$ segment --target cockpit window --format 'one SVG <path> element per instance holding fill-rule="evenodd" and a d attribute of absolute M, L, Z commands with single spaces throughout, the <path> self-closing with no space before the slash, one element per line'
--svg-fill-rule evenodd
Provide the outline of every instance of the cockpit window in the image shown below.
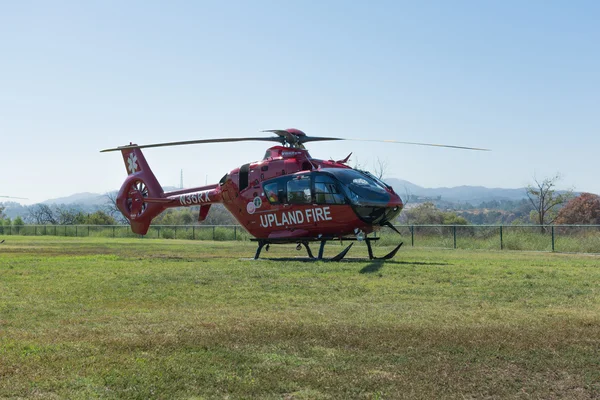
<path fill-rule="evenodd" d="M 362 170 L 359 172 L 363 173 L 375 181 L 381 186 L 389 189 L 392 187 L 371 173 L 367 171 Z"/>
<path fill-rule="evenodd" d="M 331 176 L 323 174 L 314 174 L 314 191 L 315 199 L 317 204 L 344 204 L 345 202 L 344 195 L 339 191 L 335 181 Z"/>
<path fill-rule="evenodd" d="M 289 204 L 308 204 L 312 203 L 311 181 L 310 176 L 306 175 L 307 176 L 299 176 L 287 182 L 287 200 Z"/>
<path fill-rule="evenodd" d="M 271 204 L 279 204 L 278 187 L 278 182 L 276 181 L 264 185 L 264 191 L 266 196 L 268 200 Z"/>
<path fill-rule="evenodd" d="M 352 203 L 357 204 L 382 204 L 386 203 L 390 200 L 390 196 L 385 187 L 367 175 L 352 169 L 327 169 L 327 171 L 336 177 L 340 181 Z"/>

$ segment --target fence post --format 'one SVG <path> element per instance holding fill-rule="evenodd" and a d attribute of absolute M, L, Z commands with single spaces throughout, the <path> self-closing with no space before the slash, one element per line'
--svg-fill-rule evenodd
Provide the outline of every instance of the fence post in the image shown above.
<path fill-rule="evenodd" d="M 90 227 L 88 224 L 87 229 L 87 235 L 89 238 L 90 234 Z"/>
<path fill-rule="evenodd" d="M 453 238 L 454 248 L 455 250 L 457 246 L 456 245 L 456 225 L 453 225 Z"/>
<path fill-rule="evenodd" d="M 34 232 L 34 236 L 37 236 L 37 225 L 35 225 Z"/>
<path fill-rule="evenodd" d="M 504 226 L 500 225 L 500 249 L 503 250 L 503 227 Z"/>
<path fill-rule="evenodd" d="M 214 224 L 212 228 L 213 234 L 212 240 L 214 241 L 215 239 L 215 227 Z"/>
<path fill-rule="evenodd" d="M 193 226 L 193 240 L 195 240 L 195 226 Z"/>
<path fill-rule="evenodd" d="M 411 247 L 414 247 L 414 225 L 411 225 L 411 230 L 410 228 L 411 234 Z"/>
<path fill-rule="evenodd" d="M 116 228 L 113 224 L 112 231 L 112 237 L 115 238 L 115 230 Z"/>
<path fill-rule="evenodd" d="M 234 240 L 237 240 L 237 226 L 234 226 Z"/>
<path fill-rule="evenodd" d="M 76 233 L 75 237 L 78 237 L 78 227 L 76 224 L 75 229 L 76 227 Z"/>
<path fill-rule="evenodd" d="M 158 226 L 157 229 L 157 238 L 160 238 L 160 226 Z"/>
<path fill-rule="evenodd" d="M 551 228 L 552 244 L 552 252 L 556 251 L 555 250 L 555 228 L 553 224 Z"/>

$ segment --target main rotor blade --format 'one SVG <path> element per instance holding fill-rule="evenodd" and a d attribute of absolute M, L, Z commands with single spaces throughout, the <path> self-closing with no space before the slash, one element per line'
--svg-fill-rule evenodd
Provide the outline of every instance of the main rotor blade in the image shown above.
<path fill-rule="evenodd" d="M 348 139 L 346 140 L 359 141 L 367 141 L 374 142 L 393 143 L 399 144 L 416 145 L 423 146 L 438 147 L 451 148 L 468 150 L 483 151 L 491 151 L 491 149 L 460 146 L 453 145 L 437 144 L 428 143 L 410 142 L 391 140 L 387 140 L 365 139 Z"/>
<path fill-rule="evenodd" d="M 246 141 L 265 141 L 282 143 L 282 139 L 274 137 L 270 137 L 266 138 L 232 138 L 210 139 L 193 140 L 187 141 L 171 142 L 159 143 L 143 145 L 132 145 L 120 146 L 120 147 L 102 150 L 99 152 L 104 152 L 119 151 L 124 149 L 143 148 L 165 147 L 170 146 L 174 146 L 196 144 L 219 143 L 235 142 Z"/>
<path fill-rule="evenodd" d="M 18 199 L 22 199 L 27 200 L 27 198 L 16 197 L 8 196 L 0 196 L 0 198 Z"/>
<path fill-rule="evenodd" d="M 469 147 L 452 145 L 438 144 L 427 143 L 411 142 L 391 140 L 364 139 L 341 138 L 327 137 L 310 137 L 307 136 L 299 138 L 301 143 L 316 141 L 346 140 L 347 141 L 362 141 L 386 143 L 404 144 L 411 145 L 427 146 L 436 147 L 452 148 L 459 149 L 481 151 L 491 151 L 490 149 Z"/>
<path fill-rule="evenodd" d="M 302 143 L 310 142 L 323 141 L 329 141 L 346 140 L 350 140 L 348 139 L 332 137 L 317 137 L 305 136 L 299 138 L 299 142 Z"/>

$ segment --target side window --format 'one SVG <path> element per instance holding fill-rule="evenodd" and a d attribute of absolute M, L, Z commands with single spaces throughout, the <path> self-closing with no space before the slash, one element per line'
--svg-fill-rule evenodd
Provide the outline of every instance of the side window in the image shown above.
<path fill-rule="evenodd" d="M 271 204 L 278 204 L 280 203 L 278 197 L 278 182 L 270 182 L 272 183 L 265 184 L 264 187 L 265 196 Z"/>
<path fill-rule="evenodd" d="M 312 202 L 311 181 L 310 176 L 299 176 L 299 177 L 292 179 L 287 182 L 287 202 L 290 204 L 311 204 Z"/>
<path fill-rule="evenodd" d="M 345 202 L 343 194 L 339 192 L 334 180 L 330 176 L 321 174 L 317 174 L 314 176 L 315 188 L 315 193 L 314 191 L 315 199 L 317 204 L 344 204 Z"/>

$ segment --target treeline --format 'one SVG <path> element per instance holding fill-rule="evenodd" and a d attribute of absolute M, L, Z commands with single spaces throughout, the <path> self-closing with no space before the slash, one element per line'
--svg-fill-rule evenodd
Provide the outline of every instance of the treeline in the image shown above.
<path fill-rule="evenodd" d="M 480 203 L 478 207 L 467 204 L 462 207 L 457 211 L 459 215 L 466 219 L 472 224 L 485 224 L 489 225 L 498 224 L 526 224 L 532 222 L 530 216 L 534 210 L 532 205 L 528 199 L 523 199 L 518 201 L 504 200 L 494 200 Z"/>
<path fill-rule="evenodd" d="M 27 224 L 38 225 L 111 225 L 128 224 L 128 222 L 114 205 L 108 204 L 101 209 L 89 210 L 77 205 L 58 205 L 37 204 L 26 207 L 25 217 L 18 216 L 12 219 L 4 213 L 4 207 L 0 205 L 0 225 L 6 226 L 10 225 L 19 226 Z M 190 225 L 198 223 L 199 207 L 170 209 L 165 211 L 152 221 L 154 225 Z M 202 224 L 209 225 L 232 225 L 238 223 L 222 204 L 213 204 L 207 218 Z"/>
<path fill-rule="evenodd" d="M 426 202 L 414 207 L 406 208 L 400 215 L 397 221 L 399 224 L 414 225 L 467 225 L 469 222 L 464 218 L 460 216 L 454 211 L 445 211 L 441 210 L 432 202 Z"/>
<path fill-rule="evenodd" d="M 588 193 L 582 193 L 560 204 L 556 204 L 555 208 L 545 208 L 546 218 L 540 222 L 539 212 L 527 198 L 519 201 L 497 200 L 481 203 L 478 207 L 468 204 L 456 205 L 456 208 L 443 210 L 433 202 L 428 202 L 417 205 L 409 204 L 398 218 L 398 223 L 419 225 L 426 224 L 445 224 L 460 225 L 464 224 L 483 225 L 549 225 L 553 224 L 564 225 L 600 225 L 600 196 Z"/>
<path fill-rule="evenodd" d="M 122 223 L 124 219 L 111 215 L 110 210 L 98 210 L 91 212 L 87 212 L 78 206 L 56 205 L 37 204 L 27 207 L 25 218 L 18 216 L 11 220 L 8 216 L 4 215 L 2 206 L 0 209 L 0 216 L 3 225 L 22 225 L 26 224 L 47 225 L 112 225 Z"/>
<path fill-rule="evenodd" d="M 194 206 L 196 207 L 168 209 L 153 220 L 152 224 L 157 225 L 187 225 L 198 224 L 197 220 L 199 215 L 199 206 Z M 201 223 L 205 225 L 238 225 L 238 223 L 228 210 L 221 204 L 212 204 L 206 219 Z"/>

